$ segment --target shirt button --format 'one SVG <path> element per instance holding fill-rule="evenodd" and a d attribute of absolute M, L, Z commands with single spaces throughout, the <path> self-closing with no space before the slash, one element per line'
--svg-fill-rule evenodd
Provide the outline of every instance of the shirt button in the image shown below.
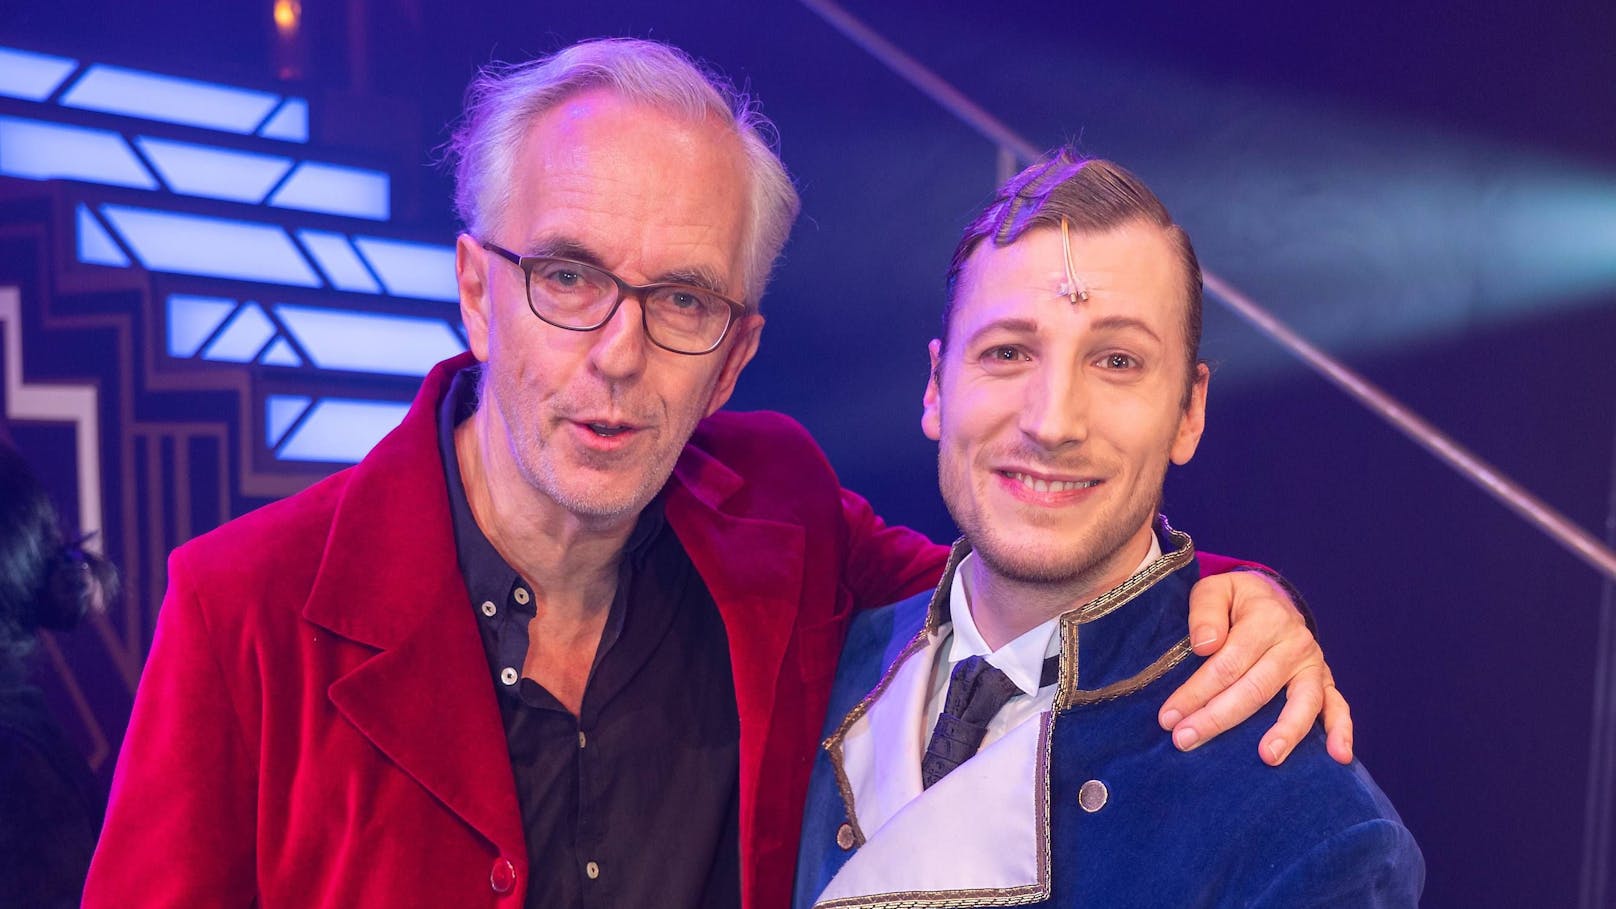
<path fill-rule="evenodd" d="M 851 823 L 842 823 L 836 832 L 835 839 L 838 847 L 845 851 L 851 849 L 855 844 L 856 837 Z"/>
<path fill-rule="evenodd" d="M 1098 780 L 1089 780 L 1080 787 L 1078 795 L 1078 803 L 1085 812 L 1094 813 L 1102 809 L 1108 801 L 1108 790 L 1105 784 Z"/>
<path fill-rule="evenodd" d="M 502 683 L 508 686 L 516 684 L 519 678 L 517 670 L 511 667 L 507 667 L 501 670 L 500 677 Z"/>
<path fill-rule="evenodd" d="M 501 857 L 494 862 L 490 876 L 490 884 L 493 891 L 500 894 L 506 894 L 512 891 L 515 887 L 517 875 L 513 864 L 509 859 Z"/>
<path fill-rule="evenodd" d="M 590 860 L 585 867 L 585 871 L 588 878 L 592 880 L 598 879 L 600 872 L 600 868 L 596 862 Z"/>
<path fill-rule="evenodd" d="M 481 610 L 484 615 L 492 618 L 497 612 L 497 606 L 491 601 L 484 601 L 481 605 Z"/>
<path fill-rule="evenodd" d="M 527 605 L 530 600 L 530 593 L 525 587 L 517 586 L 513 592 L 513 597 L 519 605 Z"/>
<path fill-rule="evenodd" d="M 578 735 L 578 745 L 580 749 L 586 748 L 586 735 L 584 731 L 579 730 Z"/>

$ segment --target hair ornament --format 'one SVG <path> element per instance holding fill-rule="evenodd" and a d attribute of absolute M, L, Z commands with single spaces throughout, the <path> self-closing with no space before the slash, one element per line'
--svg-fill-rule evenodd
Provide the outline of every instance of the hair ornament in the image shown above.
<path fill-rule="evenodd" d="M 1060 222 L 1063 257 L 1066 279 L 1058 289 L 1060 295 L 1068 297 L 1069 301 L 1074 305 L 1080 301 L 1085 302 L 1089 300 L 1088 291 L 1076 278 L 1070 243 L 1070 223 L 1064 216 Z"/>

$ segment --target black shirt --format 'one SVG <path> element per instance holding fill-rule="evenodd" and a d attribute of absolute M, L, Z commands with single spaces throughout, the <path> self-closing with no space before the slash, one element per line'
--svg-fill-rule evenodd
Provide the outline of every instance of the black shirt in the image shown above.
<path fill-rule="evenodd" d="M 531 586 L 502 558 L 476 524 L 467 501 L 454 444 L 454 427 L 476 410 L 480 368 L 470 367 L 457 374 L 439 412 L 440 446 L 448 483 L 459 564 L 478 622 L 500 706 L 527 842 L 530 871 L 526 907 L 739 907 L 740 901 L 738 814 L 739 721 L 725 630 L 711 595 L 664 518 L 659 496 L 641 515 L 625 547 L 616 590 L 576 718 L 538 682 L 521 676 L 528 645 L 528 623 L 536 613 Z"/>

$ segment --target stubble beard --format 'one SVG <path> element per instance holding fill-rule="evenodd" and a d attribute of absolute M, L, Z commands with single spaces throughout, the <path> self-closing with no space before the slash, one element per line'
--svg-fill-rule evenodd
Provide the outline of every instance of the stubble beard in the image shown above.
<path fill-rule="evenodd" d="M 981 514 L 969 496 L 970 472 L 953 469 L 951 455 L 939 450 L 939 482 L 946 507 L 975 554 L 994 575 L 1014 583 L 1038 586 L 1091 589 L 1117 570 L 1115 560 L 1141 527 L 1153 522 L 1161 506 L 1165 464 L 1157 481 L 1146 486 L 1155 490 L 1153 498 L 1121 502 L 1102 513 L 1076 537 L 1046 541 L 1017 542 L 1015 533 L 1002 530 Z M 1024 535 L 1035 538 L 1039 531 L 1031 530 Z"/>
<path fill-rule="evenodd" d="M 524 481 L 532 488 L 572 514 L 601 523 L 612 523 L 639 514 L 664 487 L 677 460 L 677 450 L 670 456 L 656 445 L 659 439 L 653 438 L 651 451 L 643 458 L 582 452 L 583 466 L 614 475 L 639 474 L 633 488 L 625 493 L 588 489 L 567 474 L 557 457 L 559 446 L 546 437 L 547 418 L 540 403 L 507 393 L 502 387 L 496 397 L 501 418 L 506 426 L 514 462 Z M 557 434 L 567 431 L 558 425 L 552 431 Z"/>

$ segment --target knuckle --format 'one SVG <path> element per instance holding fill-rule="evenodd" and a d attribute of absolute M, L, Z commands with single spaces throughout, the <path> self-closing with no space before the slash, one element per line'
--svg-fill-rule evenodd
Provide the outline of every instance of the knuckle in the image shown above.
<path fill-rule="evenodd" d="M 1295 676 L 1299 678 L 1306 676 L 1321 687 L 1330 681 L 1328 668 L 1323 659 L 1323 653 L 1311 636 L 1303 638 L 1290 637 L 1275 646 L 1276 652 L 1295 668 Z"/>
<path fill-rule="evenodd" d="M 1211 706 L 1196 725 L 1201 730 L 1203 740 L 1217 735 L 1230 728 L 1234 725 L 1227 714 L 1226 709 L 1215 706 Z"/>
<path fill-rule="evenodd" d="M 1306 708 L 1310 715 L 1315 715 L 1328 706 L 1322 689 L 1315 685 L 1308 684 L 1298 679 L 1292 681 L 1286 692 L 1287 704 L 1294 704 L 1301 708 Z"/>
<path fill-rule="evenodd" d="M 1242 651 L 1235 649 L 1231 645 L 1224 648 L 1208 665 L 1211 670 L 1211 677 L 1217 684 L 1220 689 L 1228 689 L 1244 676 L 1239 658 L 1243 655 Z"/>
<path fill-rule="evenodd" d="M 1342 722 L 1351 722 L 1351 710 L 1350 706 L 1345 700 L 1338 697 L 1334 702 L 1332 712 L 1337 715 Z"/>
<path fill-rule="evenodd" d="M 1273 690 L 1267 688 L 1262 679 L 1256 677 L 1255 671 L 1242 677 L 1236 688 L 1241 698 L 1255 709 L 1259 708 L 1270 700 L 1273 694 Z"/>
<path fill-rule="evenodd" d="M 1290 737 L 1293 741 L 1310 727 L 1317 715 L 1317 711 L 1304 704 L 1288 703 L 1286 708 L 1281 714 L 1279 723 L 1287 726 L 1288 731 L 1295 733 Z"/>

